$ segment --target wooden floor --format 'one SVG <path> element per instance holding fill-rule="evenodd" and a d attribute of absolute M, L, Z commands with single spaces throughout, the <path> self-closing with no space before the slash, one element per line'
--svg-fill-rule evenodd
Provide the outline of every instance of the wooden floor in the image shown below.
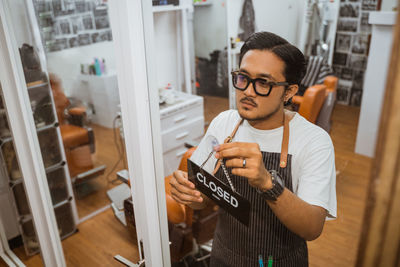
<path fill-rule="evenodd" d="M 320 238 L 315 241 L 308 243 L 310 266 L 314 267 L 347 266 L 354 266 L 366 197 L 366 191 L 372 159 L 355 154 L 354 149 L 359 113 L 359 108 L 336 105 L 333 115 L 333 122 L 331 134 L 335 148 L 336 158 L 336 167 L 338 171 L 337 180 L 338 214 L 338 220 L 328 221 Z M 122 266 L 112 259 L 113 255 L 120 254 L 131 260 L 138 260 L 138 255 L 135 237 L 130 236 L 126 228 L 116 220 L 111 210 L 107 210 L 79 225 L 80 231 L 62 242 L 66 260 L 68 266 Z M 215 97 L 205 97 L 205 109 L 210 111 L 204 115 L 207 122 L 221 111 L 228 108 L 228 100 Z M 24 258 L 22 248 L 15 251 L 28 266 L 42 266 L 39 255 L 29 258 Z M 113 142 L 110 137 L 109 141 Z"/>
<path fill-rule="evenodd" d="M 115 218 L 111 209 L 109 209 L 104 212 L 84 222 L 79 225 L 79 232 L 62 241 L 65 258 L 67 266 L 79 267 L 104 266 L 112 266 L 121 267 L 122 265 L 113 259 L 114 255 L 119 254 L 135 263 L 139 258 L 136 237 L 130 235 L 127 229 Z M 21 260 L 29 267 L 43 266 L 42 262 L 39 255 L 27 258 L 22 248 L 13 250 Z"/>
<path fill-rule="evenodd" d="M 114 139 L 114 134 L 112 129 L 103 127 L 99 125 L 93 124 L 91 126 L 94 132 L 96 147 L 96 151 L 93 158 L 95 165 L 106 165 L 106 169 L 105 174 L 94 179 L 75 188 L 76 201 L 79 217 L 81 218 L 86 216 L 105 206 L 110 204 L 109 198 L 106 194 L 107 191 L 121 182 L 117 181 L 112 183 L 110 182 L 116 178 L 116 172 L 125 168 L 124 165 L 125 155 L 116 167 L 115 165 L 120 157 Z M 117 141 L 119 141 L 119 132 L 117 129 L 116 132 Z M 115 167 L 115 170 L 111 170 Z"/>
<path fill-rule="evenodd" d="M 372 161 L 372 159 L 354 153 L 355 144 L 359 113 L 359 108 L 339 105 L 336 105 L 333 115 L 333 121 L 331 135 L 335 149 L 336 168 L 338 172 L 336 184 L 338 207 L 338 216 L 336 220 L 326 222 L 322 235 L 316 240 L 308 243 L 309 249 L 309 261 L 311 267 L 330 266 L 354 266 L 356 258 L 366 199 L 367 188 Z"/>

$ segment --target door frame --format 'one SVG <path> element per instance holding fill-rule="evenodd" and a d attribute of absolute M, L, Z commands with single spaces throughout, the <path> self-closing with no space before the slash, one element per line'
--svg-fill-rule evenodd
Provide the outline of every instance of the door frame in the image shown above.
<path fill-rule="evenodd" d="M 6 107 L 8 112 L 9 126 L 13 134 L 13 138 L 16 152 L 21 172 L 24 178 L 23 181 L 26 192 L 28 202 L 29 202 L 36 231 L 41 250 L 41 254 L 43 262 L 46 266 L 65 266 L 65 261 L 48 185 L 35 125 L 31 112 L 30 102 L 18 49 L 17 43 L 12 30 L 8 1 L 6 0 L 0 0 L 0 59 L 0 80 L 2 84 L 2 89 Z"/>
<path fill-rule="evenodd" d="M 111 25 L 116 48 L 116 55 L 118 83 L 120 94 L 122 117 L 130 178 L 134 207 L 138 244 L 143 243 L 143 248 L 139 245 L 140 258 L 144 249 L 146 266 L 170 266 L 169 241 L 167 219 L 162 151 L 158 93 L 156 78 L 156 66 L 152 2 L 147 0 L 134 1 L 128 0 L 109 0 Z M 135 203 L 142 203 L 136 206 Z"/>
<path fill-rule="evenodd" d="M 393 32 L 393 42 L 391 56 L 391 61 L 389 66 L 381 117 L 376 149 L 375 155 L 369 181 L 367 204 L 365 208 L 364 222 L 361 234 L 357 259 L 356 266 L 361 267 L 386 266 L 400 266 L 400 153 L 400 115 L 399 111 L 400 105 L 398 101 L 400 98 L 400 17 L 398 14 Z"/>

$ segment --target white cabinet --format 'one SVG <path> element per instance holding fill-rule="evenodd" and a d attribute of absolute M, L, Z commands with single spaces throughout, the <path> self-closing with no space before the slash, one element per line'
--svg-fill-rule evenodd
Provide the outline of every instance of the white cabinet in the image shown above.
<path fill-rule="evenodd" d="M 92 122 L 107 128 L 114 128 L 113 125 L 114 120 L 119 110 L 118 106 L 119 104 L 119 97 L 117 77 L 116 73 L 113 71 L 109 73 L 101 76 L 91 75 L 80 75 L 81 84 L 79 89 L 73 92 L 71 96 L 78 98 L 78 99 L 92 104 L 94 109 L 92 116 Z"/>
<path fill-rule="evenodd" d="M 199 96 L 178 92 L 176 92 L 176 96 L 177 100 L 174 104 L 170 105 L 165 104 L 160 106 L 161 131 L 164 162 L 164 174 L 165 176 L 169 175 L 178 168 L 182 156 L 186 151 L 187 149 L 184 144 L 189 141 L 200 141 L 204 133 L 204 117 L 203 98 Z"/>

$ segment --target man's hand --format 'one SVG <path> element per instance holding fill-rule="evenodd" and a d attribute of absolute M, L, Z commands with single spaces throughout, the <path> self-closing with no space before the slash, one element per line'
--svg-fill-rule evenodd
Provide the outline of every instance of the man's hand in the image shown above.
<path fill-rule="evenodd" d="M 228 167 L 232 167 L 232 174 L 245 177 L 247 178 L 250 185 L 256 188 L 263 190 L 267 190 L 272 188 L 272 182 L 271 177 L 269 173 L 265 168 L 261 152 L 258 143 L 252 143 L 235 142 L 231 143 L 225 143 L 220 145 L 215 148 L 216 152 L 216 158 L 220 159 L 227 158 L 226 165 Z M 246 163 L 244 167 L 243 165 L 244 159 Z"/>
<path fill-rule="evenodd" d="M 188 180 L 188 173 L 178 170 L 173 173 L 173 176 L 170 180 L 171 190 L 171 194 L 174 200 L 182 204 L 191 206 L 204 202 L 200 192 L 196 190 L 194 184 Z"/>

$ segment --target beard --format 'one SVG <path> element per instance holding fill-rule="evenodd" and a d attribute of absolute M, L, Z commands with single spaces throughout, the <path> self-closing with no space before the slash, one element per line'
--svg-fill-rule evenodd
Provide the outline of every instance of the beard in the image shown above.
<path fill-rule="evenodd" d="M 254 122 L 265 121 L 269 119 L 278 112 L 281 108 L 281 103 L 277 103 L 279 104 L 270 112 L 265 114 L 258 114 L 254 117 L 250 117 L 245 114 L 244 113 L 241 109 L 238 109 L 238 114 L 239 112 L 240 117 L 248 121 L 249 122 Z M 246 97 L 242 98 L 239 102 L 246 101 L 253 103 L 256 106 L 254 107 L 258 107 L 258 106 L 253 100 L 253 99 Z"/>

